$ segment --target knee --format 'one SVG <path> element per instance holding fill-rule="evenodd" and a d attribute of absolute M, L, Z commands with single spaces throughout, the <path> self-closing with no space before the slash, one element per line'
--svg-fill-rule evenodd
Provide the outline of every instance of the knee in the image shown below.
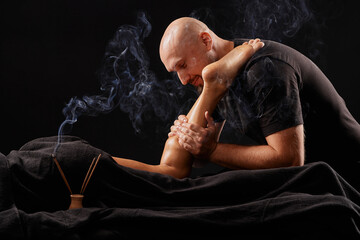
<path fill-rule="evenodd" d="M 179 145 L 178 141 L 178 137 L 176 136 L 172 136 L 174 137 L 169 137 L 166 142 L 166 148 L 175 149 L 181 149 L 183 148 Z"/>
<path fill-rule="evenodd" d="M 192 163 L 192 159 L 191 155 L 180 146 L 178 142 L 178 138 L 176 137 L 171 137 L 167 139 L 161 160 L 160 165 L 164 173 L 172 176 L 178 178 L 182 178 L 186 177 L 190 174 Z"/>

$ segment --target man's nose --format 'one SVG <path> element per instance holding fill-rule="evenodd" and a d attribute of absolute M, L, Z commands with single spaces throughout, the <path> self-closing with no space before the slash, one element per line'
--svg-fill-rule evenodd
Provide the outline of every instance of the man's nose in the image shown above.
<path fill-rule="evenodd" d="M 189 75 L 181 71 L 178 71 L 177 73 L 180 80 L 183 85 L 189 84 L 188 83 L 190 78 Z"/>

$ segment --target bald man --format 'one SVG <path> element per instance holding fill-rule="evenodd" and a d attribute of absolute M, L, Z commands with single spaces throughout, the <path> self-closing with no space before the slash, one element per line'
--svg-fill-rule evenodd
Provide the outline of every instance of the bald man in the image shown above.
<path fill-rule="evenodd" d="M 195 79 L 189 79 L 194 86 L 201 87 L 202 91 L 199 97 L 187 115 L 186 118 L 188 122 L 200 127 L 207 127 L 206 123 L 210 117 L 219 101 L 224 95 L 239 71 L 255 52 L 265 45 L 258 39 L 245 42 L 241 45 L 236 47 L 232 45 L 225 48 L 225 41 L 217 47 L 220 51 L 216 53 L 211 51 L 214 47 L 208 34 L 196 35 L 196 29 L 202 26 L 195 24 L 185 24 L 183 29 L 178 29 L 173 28 L 168 32 L 170 39 L 164 38 L 162 42 L 161 46 L 169 46 L 164 49 L 160 47 L 160 55 L 167 63 L 167 67 L 169 71 L 180 69 L 180 63 L 177 56 L 186 51 L 192 53 L 186 55 L 190 63 L 187 67 L 198 73 Z M 113 157 L 116 162 L 121 165 L 141 170 L 170 175 L 177 178 L 183 178 L 189 176 L 192 168 L 194 158 L 190 153 L 179 145 L 178 135 L 169 136 L 165 144 L 163 153 L 159 164 L 155 165 L 146 164 L 135 160 Z M 172 39 L 179 39 L 175 44 L 185 46 L 185 48 L 176 48 L 175 50 Z M 185 84 L 189 83 L 184 81 Z"/>
<path fill-rule="evenodd" d="M 256 145 L 248 146 L 218 143 L 218 137 L 220 133 L 222 124 L 215 124 L 211 116 L 205 116 L 207 123 L 207 127 L 200 126 L 189 122 L 185 115 L 179 116 L 172 127 L 168 137 L 177 136 L 179 145 L 198 159 L 205 159 L 225 167 L 233 169 L 257 169 L 304 165 L 306 149 L 306 161 L 326 161 L 353 183 L 359 186 L 360 156 L 360 126 L 350 113 L 345 104 L 328 79 L 314 63 L 302 54 L 287 46 L 271 41 L 264 41 L 265 47 L 254 54 L 233 81 L 229 81 L 229 91 L 220 102 L 218 107 L 222 117 L 228 120 L 235 129 L 256 141 Z M 185 17 L 173 21 L 166 30 L 160 44 L 160 57 L 167 70 L 176 72 L 182 84 L 191 84 L 201 91 L 204 84 L 201 71 L 209 64 L 217 61 L 245 41 L 240 39 L 226 40 L 219 37 L 202 22 L 192 18 Z M 305 147 L 305 129 L 307 137 Z"/>

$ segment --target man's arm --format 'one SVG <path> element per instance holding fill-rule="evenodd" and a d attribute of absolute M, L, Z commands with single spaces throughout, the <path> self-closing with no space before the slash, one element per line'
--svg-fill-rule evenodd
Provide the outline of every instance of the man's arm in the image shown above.
<path fill-rule="evenodd" d="M 222 166 L 233 169 L 260 169 L 281 167 L 294 166 L 302 166 L 304 163 L 304 137 L 303 124 L 274 133 L 265 138 L 269 145 L 250 146 L 246 146 L 231 144 L 225 144 L 219 143 L 209 157 L 210 161 Z"/>
<path fill-rule="evenodd" d="M 254 78 L 254 81 L 250 81 L 258 84 L 249 86 L 248 91 L 254 93 L 254 97 L 250 100 L 256 106 L 260 106 L 260 108 L 254 108 L 256 116 L 262 116 L 259 120 L 259 125 L 265 135 L 266 145 L 256 146 L 246 146 L 226 144 L 218 144 L 210 151 L 206 151 L 206 145 L 214 146 L 214 137 L 208 137 L 209 142 L 202 142 L 198 139 L 206 139 L 202 136 L 210 134 L 204 128 L 200 131 L 199 126 L 187 123 L 183 123 L 178 132 L 180 145 L 196 157 L 204 157 L 217 164 L 231 168 L 256 169 L 298 165 L 304 165 L 304 133 L 300 99 L 298 85 L 298 80 L 294 71 L 288 64 L 278 61 L 273 60 L 271 66 L 267 66 L 268 62 L 266 58 L 262 61 L 259 61 L 251 67 L 249 78 Z"/>
<path fill-rule="evenodd" d="M 193 124 L 187 123 L 185 117 L 179 127 L 174 127 L 177 129 L 176 133 L 179 137 L 179 144 L 197 158 L 204 159 L 225 167 L 233 169 L 259 169 L 292 166 L 300 166 L 304 164 L 305 153 L 304 144 L 304 130 L 302 124 L 274 133 L 266 137 L 267 145 L 246 146 L 242 145 L 218 143 L 217 132 Z M 211 128 L 214 124 L 212 118 L 207 118 L 208 124 Z"/>

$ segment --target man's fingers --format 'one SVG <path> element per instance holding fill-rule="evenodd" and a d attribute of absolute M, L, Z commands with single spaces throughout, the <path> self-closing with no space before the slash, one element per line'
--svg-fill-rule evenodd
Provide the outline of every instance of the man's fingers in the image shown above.
<path fill-rule="evenodd" d="M 186 123 L 188 121 L 185 115 L 180 115 L 179 114 L 178 119 L 175 120 L 173 124 L 176 126 L 183 124 L 181 123 Z"/>
<path fill-rule="evenodd" d="M 171 137 L 176 135 L 177 129 L 177 120 L 175 120 L 174 123 L 175 124 L 170 127 L 170 132 L 168 133 L 168 137 Z"/>
<path fill-rule="evenodd" d="M 181 139 L 179 139 L 179 143 L 182 148 L 183 146 L 183 148 L 191 153 L 192 149 L 191 145 L 185 142 Z"/>
<path fill-rule="evenodd" d="M 198 154 L 198 151 L 196 149 L 198 148 L 195 141 L 190 137 L 182 134 L 180 134 L 178 138 L 178 141 L 179 145 L 190 153 L 193 154 Z"/>
<path fill-rule="evenodd" d="M 177 135 L 177 134 L 173 132 L 169 132 L 168 135 L 168 137 L 172 137 Z"/>
<path fill-rule="evenodd" d="M 180 128 L 185 130 L 186 129 L 191 130 L 189 131 L 196 132 L 201 131 L 202 127 L 196 124 L 190 123 L 182 123 Z"/>
<path fill-rule="evenodd" d="M 172 126 L 171 126 L 170 130 L 172 131 L 170 132 L 175 132 L 179 129 L 177 129 L 178 127 L 174 125 Z"/>
<path fill-rule="evenodd" d="M 179 115 L 178 120 L 181 122 L 187 122 L 188 121 L 185 115 Z"/>
<path fill-rule="evenodd" d="M 175 120 L 174 122 L 174 126 L 178 126 L 181 125 L 182 122 L 179 120 Z"/>
<path fill-rule="evenodd" d="M 178 127 L 173 125 L 172 127 L 171 125 L 170 132 L 168 133 L 168 137 L 176 136 L 178 132 Z"/>
<path fill-rule="evenodd" d="M 179 133 L 181 134 L 178 134 L 178 139 L 179 143 L 183 148 L 186 145 L 190 145 L 188 146 L 194 145 L 194 141 L 190 136 L 183 134 Z"/>
<path fill-rule="evenodd" d="M 194 137 L 198 134 L 197 133 L 199 130 L 196 125 L 185 123 L 183 123 L 179 128 L 178 130 L 182 133 L 190 136 Z"/>

